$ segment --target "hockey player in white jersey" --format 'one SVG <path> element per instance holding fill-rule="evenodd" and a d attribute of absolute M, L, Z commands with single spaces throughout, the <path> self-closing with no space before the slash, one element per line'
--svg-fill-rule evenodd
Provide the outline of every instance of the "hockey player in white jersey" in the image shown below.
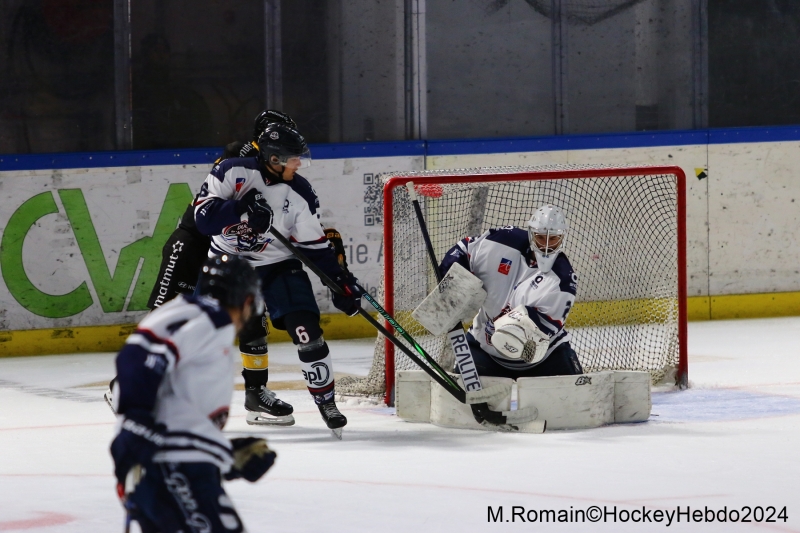
<path fill-rule="evenodd" d="M 331 358 L 320 325 L 320 314 L 309 278 L 299 261 L 268 232 L 273 226 L 296 245 L 310 259 L 345 290 L 346 295 L 333 295 L 333 305 L 350 316 L 357 314 L 361 293 L 355 278 L 340 265 L 319 222 L 319 201 L 311 185 L 295 172 L 310 164 L 310 154 L 304 138 L 294 129 L 284 124 L 270 124 L 258 139 L 258 157 L 229 159 L 214 167 L 202 187 L 195 209 L 195 218 L 199 231 L 212 237 L 210 254 L 235 254 L 245 258 L 255 267 L 262 281 L 262 290 L 272 324 L 277 328 L 286 330 L 297 347 L 304 379 L 326 423 L 338 438 L 347 419 L 338 409 L 334 400 L 334 377 Z M 282 411 L 287 415 L 292 412 L 291 406 L 277 399 L 267 388 L 266 356 L 255 356 L 245 361 L 246 409 L 249 423 L 275 423 L 264 415 L 281 418 Z M 266 347 L 266 337 L 259 341 Z"/>
<path fill-rule="evenodd" d="M 259 277 L 244 259 L 224 255 L 208 260 L 202 267 L 196 295 L 181 295 L 161 306 L 143 319 L 116 358 L 117 376 L 113 396 L 120 423 L 111 447 L 119 495 L 127 509 L 129 522 L 135 519 L 143 533 L 210 532 L 240 532 L 245 529 L 221 484 L 221 478 L 257 481 L 272 465 L 276 457 L 263 440 L 251 437 L 228 440 L 222 432 L 228 416 L 238 358 L 233 347 L 234 338 L 250 317 L 264 312 Z"/>
<path fill-rule="evenodd" d="M 467 237 L 448 251 L 440 266 L 443 275 L 457 262 L 482 281 L 487 297 L 474 319 L 467 336 L 478 374 L 511 378 L 582 374 L 582 367 L 570 343 L 570 334 L 563 326 L 574 303 L 577 289 L 577 278 L 563 249 L 568 231 L 566 219 L 558 206 L 546 205 L 536 210 L 527 224 L 527 229 L 510 226 L 489 230 L 477 237 Z"/>

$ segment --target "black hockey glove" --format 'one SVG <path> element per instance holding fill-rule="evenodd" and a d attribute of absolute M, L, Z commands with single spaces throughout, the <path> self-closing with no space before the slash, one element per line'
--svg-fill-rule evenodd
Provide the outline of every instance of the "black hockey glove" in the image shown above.
<path fill-rule="evenodd" d="M 273 213 L 271 208 L 261 193 L 255 196 L 254 201 L 248 205 L 248 225 L 256 234 L 263 234 L 269 231 L 272 225 L 273 217 Z"/>
<path fill-rule="evenodd" d="M 363 292 L 359 286 L 358 281 L 353 274 L 347 272 L 335 280 L 342 289 L 344 290 L 345 294 L 341 295 L 334 292 L 332 296 L 332 302 L 335 307 L 351 317 L 357 314 L 358 310 L 361 306 L 361 297 Z"/>
<path fill-rule="evenodd" d="M 341 235 L 335 228 L 326 228 L 324 231 L 328 240 L 333 246 L 335 255 L 340 266 L 343 270 L 347 271 L 348 267 L 345 249 Z"/>
<path fill-rule="evenodd" d="M 119 483 L 124 486 L 127 473 L 136 465 L 148 465 L 157 450 L 164 445 L 164 432 L 167 428 L 161 424 L 156 425 L 152 415 L 145 411 L 133 410 L 126 413 L 121 426 L 121 431 L 112 442 L 110 451 L 115 464 L 115 475 Z"/>
<path fill-rule="evenodd" d="M 239 478 L 243 478 L 250 482 L 254 482 L 261 478 L 273 465 L 277 454 L 268 447 L 266 440 L 252 437 L 230 439 L 233 449 L 234 463 L 229 472 L 223 476 L 227 480 L 231 480 Z"/>

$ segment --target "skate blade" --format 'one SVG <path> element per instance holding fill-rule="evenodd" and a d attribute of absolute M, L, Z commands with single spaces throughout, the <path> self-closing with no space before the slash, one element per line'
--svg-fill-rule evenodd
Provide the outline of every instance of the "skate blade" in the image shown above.
<path fill-rule="evenodd" d="M 104 392 L 104 399 L 109 407 L 115 415 L 117 414 L 116 410 L 114 408 L 112 398 L 110 392 L 106 392 L 105 394 Z"/>
<path fill-rule="evenodd" d="M 265 415 L 264 413 L 252 412 L 248 412 L 246 420 L 247 424 L 252 425 L 277 426 L 291 426 L 295 424 L 295 420 L 292 414 L 280 417 L 273 417 L 269 415 Z"/>
<path fill-rule="evenodd" d="M 337 428 L 335 429 L 331 429 L 332 434 L 336 439 L 341 440 L 342 440 L 342 432 L 343 434 L 342 428 Z"/>

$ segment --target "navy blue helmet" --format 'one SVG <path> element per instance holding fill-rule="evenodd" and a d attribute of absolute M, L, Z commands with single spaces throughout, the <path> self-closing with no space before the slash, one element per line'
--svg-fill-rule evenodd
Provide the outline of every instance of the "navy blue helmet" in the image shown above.
<path fill-rule="evenodd" d="M 289 115 L 277 110 L 264 110 L 254 119 L 254 131 L 252 140 L 257 142 L 260 136 L 269 124 L 276 123 L 286 124 L 293 129 L 297 129 L 297 125 L 293 119 Z"/>
<path fill-rule="evenodd" d="M 256 316 L 264 312 L 264 303 L 261 291 L 261 280 L 255 271 L 245 259 L 237 256 L 225 254 L 208 259 L 203 264 L 198 281 L 198 294 L 211 297 L 217 300 L 222 307 L 239 308 L 243 306 L 248 296 L 253 295 L 253 312 Z"/>

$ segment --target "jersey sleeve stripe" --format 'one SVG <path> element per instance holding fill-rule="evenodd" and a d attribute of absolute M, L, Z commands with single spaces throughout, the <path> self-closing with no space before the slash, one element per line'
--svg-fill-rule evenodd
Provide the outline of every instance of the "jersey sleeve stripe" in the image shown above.
<path fill-rule="evenodd" d="M 131 344 L 137 344 L 154 353 L 166 355 L 169 353 L 173 356 L 176 362 L 180 359 L 180 355 L 176 346 L 170 341 L 159 337 L 149 330 L 142 328 L 138 328 L 129 338 L 127 342 Z"/>
<path fill-rule="evenodd" d="M 529 315 L 531 319 L 541 331 L 552 335 L 558 332 L 560 328 L 553 325 L 550 321 L 546 319 L 544 315 L 535 310 L 531 311 L 529 307 Z"/>
<path fill-rule="evenodd" d="M 290 241 L 299 245 L 306 245 L 304 246 L 319 244 L 325 244 L 328 240 L 326 236 L 322 236 L 321 238 L 309 241 L 297 241 L 294 237 L 290 237 Z"/>
<path fill-rule="evenodd" d="M 190 433 L 186 433 L 179 435 L 172 433 L 168 433 L 165 437 L 165 448 L 168 447 L 180 447 L 184 449 L 191 447 L 217 456 L 221 461 L 232 456 L 232 452 L 230 449 L 223 447 L 220 443 L 201 438 L 197 435 Z"/>

